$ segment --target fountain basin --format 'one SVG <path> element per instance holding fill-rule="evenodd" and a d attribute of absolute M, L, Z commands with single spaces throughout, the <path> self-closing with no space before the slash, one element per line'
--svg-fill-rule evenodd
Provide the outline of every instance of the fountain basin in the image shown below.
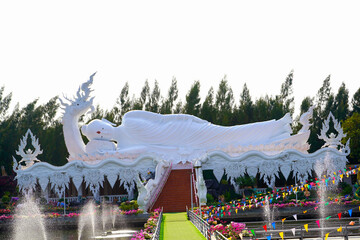
<path fill-rule="evenodd" d="M 46 229 L 75 229 L 78 227 L 78 223 L 79 219 L 78 217 L 68 218 L 70 217 L 59 217 L 57 218 L 45 218 L 45 223 Z M 115 223 L 115 228 L 120 228 L 121 226 L 138 227 L 142 227 L 149 217 L 149 214 L 139 214 L 137 215 L 121 215 L 122 217 L 118 217 L 116 222 Z M 13 219 L 11 219 L 4 221 L 0 221 L 0 231 L 11 231 L 14 221 Z"/>

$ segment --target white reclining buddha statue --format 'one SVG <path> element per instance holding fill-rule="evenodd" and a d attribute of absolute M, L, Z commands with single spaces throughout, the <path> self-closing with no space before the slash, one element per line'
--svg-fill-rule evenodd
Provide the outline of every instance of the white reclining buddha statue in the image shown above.
<path fill-rule="evenodd" d="M 306 142 L 309 136 L 309 126 L 308 119 L 303 123 L 303 129 L 296 135 L 291 136 L 292 131 L 290 125 L 293 121 L 288 113 L 281 119 L 227 127 L 216 125 L 191 115 L 177 114 L 163 115 L 145 111 L 130 111 L 124 115 L 120 126 L 116 126 L 109 121 L 96 119 L 81 127 L 81 131 L 89 140 L 87 146 L 83 143 L 78 125 L 79 117 L 93 107 L 92 102 L 93 98 L 89 99 L 90 90 L 89 86 L 92 82 L 93 76 L 79 88 L 76 100 L 69 100 L 71 104 L 61 102 L 65 109 L 63 120 L 65 141 L 70 154 L 69 160 L 75 160 L 82 156 L 96 155 L 101 158 L 103 154 L 120 154 L 132 156 L 137 156 L 141 154 L 154 153 L 162 155 L 166 159 L 175 162 L 181 162 L 198 157 L 210 151 L 220 150 L 232 154 L 253 150 L 267 152 L 270 148 L 274 151 L 274 146 L 278 146 L 279 152 L 287 147 L 301 151 L 305 151 L 309 148 Z"/>

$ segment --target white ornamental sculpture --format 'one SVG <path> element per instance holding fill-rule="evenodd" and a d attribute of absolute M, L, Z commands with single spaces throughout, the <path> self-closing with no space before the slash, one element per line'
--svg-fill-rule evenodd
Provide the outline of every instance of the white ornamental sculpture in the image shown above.
<path fill-rule="evenodd" d="M 40 149 L 40 145 L 37 138 L 34 136 L 30 129 L 28 129 L 26 133 L 20 141 L 19 150 L 15 153 L 23 158 L 17 163 L 15 158 L 13 157 L 14 164 L 15 163 L 23 170 L 32 166 L 36 162 L 42 162 L 36 157 L 39 155 L 43 153 L 44 152 Z M 30 149 L 25 150 L 27 144 L 27 140 L 29 136 L 30 135 L 32 146 L 33 144 L 34 150 L 34 152 Z M 25 165 L 21 165 L 21 163 L 25 163 Z"/>
<path fill-rule="evenodd" d="M 90 110 L 90 112 L 94 110 L 93 103 L 93 98 L 90 98 L 90 92 L 92 91 L 89 86 L 93 83 L 93 78 L 95 74 L 91 75 L 89 80 L 81 85 L 78 90 L 76 96 L 73 100 L 68 98 L 64 96 L 65 99 L 69 101 L 69 103 L 66 103 L 59 99 L 64 110 L 64 113 L 62 121 L 64 127 L 63 128 L 65 142 L 70 155 L 75 157 L 79 155 L 85 154 L 85 145 L 81 138 L 78 124 L 79 118 Z"/>
<path fill-rule="evenodd" d="M 164 115 L 145 111 L 129 111 L 122 117 L 122 124 L 118 126 L 104 119 L 97 119 L 81 127 L 82 134 L 90 140 L 86 146 L 83 142 L 78 124 L 80 116 L 93 110 L 93 99 L 90 95 L 94 73 L 88 81 L 81 85 L 74 99 L 67 99 L 69 103 L 61 102 L 65 110 L 63 118 L 64 134 L 66 145 L 70 154 L 69 161 L 79 160 L 96 163 L 104 159 L 112 157 L 119 159 L 124 158 L 133 159 L 144 154 L 157 154 L 167 161 L 178 163 L 192 162 L 215 150 L 220 150 L 229 154 L 238 154 L 253 150 L 277 153 L 289 148 L 305 152 L 309 148 L 307 141 L 310 131 L 304 129 L 301 133 L 292 136 L 291 124 L 292 120 L 288 113 L 282 119 L 227 127 L 216 125 L 191 115 L 181 114 Z"/>
<path fill-rule="evenodd" d="M 136 187 L 137 185 L 138 195 L 137 202 L 139 206 L 139 208 L 145 211 L 145 212 L 154 204 L 156 199 L 156 195 L 160 193 L 156 192 L 159 186 L 163 185 L 166 180 L 167 176 L 165 175 L 171 171 L 171 165 L 168 161 L 156 159 L 155 157 L 154 162 L 158 162 L 157 163 L 155 171 L 155 178 L 153 179 L 149 179 L 144 185 L 143 183 L 139 177 L 135 177 Z"/>
<path fill-rule="evenodd" d="M 346 134 L 344 134 L 340 124 L 335 118 L 331 112 L 330 112 L 327 119 L 326 119 L 322 125 L 322 127 L 320 135 L 318 135 L 318 138 L 323 140 L 326 142 L 325 143 L 322 147 L 322 148 L 327 147 L 334 148 L 338 148 L 338 146 L 344 147 L 342 143 L 341 142 L 342 138 L 346 137 Z M 327 134 L 330 129 L 330 118 L 333 122 L 335 131 L 338 132 L 336 136 L 333 132 L 328 135 L 329 134 Z M 348 145 L 348 144 L 349 143 L 345 144 Z"/>

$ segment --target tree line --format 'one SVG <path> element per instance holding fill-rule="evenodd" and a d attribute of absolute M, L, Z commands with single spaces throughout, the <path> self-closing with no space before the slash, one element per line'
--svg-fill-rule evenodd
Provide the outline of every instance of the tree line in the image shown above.
<path fill-rule="evenodd" d="M 176 77 L 172 79 L 170 87 L 163 96 L 157 80 L 151 88 L 146 80 L 139 96 L 129 96 L 129 83 L 125 83 L 111 110 L 103 110 L 100 105 L 95 106 L 95 111 L 89 115 L 82 118 L 82 125 L 94 119 L 105 118 L 116 124 L 120 124 L 125 113 L 131 110 L 144 110 L 164 114 L 174 114 L 181 113 L 194 115 L 215 124 L 226 126 L 236 125 L 275 119 L 279 119 L 289 112 L 295 120 L 292 127 L 295 134 L 302 127 L 298 122 L 300 116 L 294 116 L 293 75 L 292 70 L 281 85 L 277 95 L 266 95 L 255 99 L 251 97 L 250 91 L 245 83 L 240 94 L 239 102 L 235 102 L 232 89 L 226 77 L 220 80 L 217 90 L 210 88 L 205 98 L 201 101 L 200 92 L 200 81 L 194 81 L 183 102 L 179 97 Z M 21 109 L 18 103 L 10 113 L 9 108 L 12 98 L 12 93 L 4 95 L 5 86 L 0 91 L 0 165 L 5 166 L 6 172 L 11 173 L 12 165 L 12 156 L 19 158 L 15 153 L 18 147 L 21 138 L 29 128 L 38 138 L 44 153 L 37 158 L 54 165 L 62 165 L 66 163 L 68 155 L 63 136 L 61 120 L 58 113 L 61 111 L 57 96 L 50 99 L 47 103 L 39 104 L 37 98 Z M 360 158 L 360 87 L 351 98 L 344 82 L 335 93 L 331 87 L 329 74 L 315 96 L 308 96 L 303 99 L 300 106 L 300 115 L 308 110 L 310 106 L 314 106 L 313 124 L 308 142 L 310 146 L 309 152 L 315 152 L 325 143 L 317 137 L 320 133 L 322 123 L 331 111 L 337 119 L 341 121 L 345 132 L 351 137 L 351 154 L 348 159 L 352 163 L 358 162 Z"/>

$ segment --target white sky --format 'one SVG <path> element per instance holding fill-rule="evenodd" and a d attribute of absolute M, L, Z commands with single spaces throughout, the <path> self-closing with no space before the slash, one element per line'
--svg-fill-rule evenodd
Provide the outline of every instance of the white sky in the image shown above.
<path fill-rule="evenodd" d="M 237 102 L 244 83 L 246 82 L 254 99 L 266 94 L 274 95 L 279 93 L 281 86 L 290 70 L 294 68 L 294 91 L 297 113 L 302 99 L 306 96 L 315 96 L 327 75 L 332 74 L 331 85 L 336 94 L 341 82 L 345 83 L 350 92 L 350 100 L 355 91 L 360 87 L 360 23 L 359 4 L 355 1 L 219 1 L 148 1 L 31 1 L 0 1 L 0 85 L 5 85 L 6 93 L 13 92 L 13 103 L 19 102 L 23 106 L 39 96 L 41 103 L 48 101 L 51 97 L 62 94 L 73 95 L 81 83 L 87 80 L 92 73 L 97 71 L 93 87 L 96 104 L 109 108 L 113 105 L 125 82 L 129 82 L 130 92 L 138 97 L 145 80 L 148 79 L 152 88 L 155 78 L 159 82 L 163 96 L 166 96 L 173 75 L 178 79 L 179 95 L 183 101 L 194 80 L 200 80 L 203 98 L 212 85 L 216 90 L 220 80 L 226 74 L 230 85 L 233 89 Z"/>

